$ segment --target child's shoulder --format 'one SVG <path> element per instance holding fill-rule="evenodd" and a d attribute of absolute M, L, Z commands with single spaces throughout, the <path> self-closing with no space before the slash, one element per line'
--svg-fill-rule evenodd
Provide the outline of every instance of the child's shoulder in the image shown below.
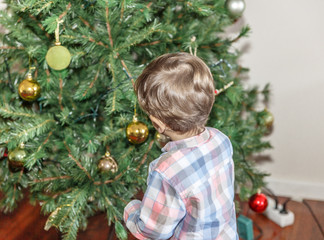
<path fill-rule="evenodd" d="M 230 149 L 232 155 L 233 149 L 232 144 L 230 140 L 230 136 L 228 136 L 219 130 L 215 128 L 208 127 L 206 128 L 210 131 L 211 137 L 218 145 L 222 145 L 223 146 L 227 149 Z"/>
<path fill-rule="evenodd" d="M 152 162 L 151 161 L 150 167 L 150 171 L 156 170 L 157 171 L 161 173 L 162 173 L 167 169 L 177 160 L 174 155 L 178 151 L 169 151 L 171 152 L 166 152 L 161 154 L 157 159 Z"/>
<path fill-rule="evenodd" d="M 208 131 L 209 129 L 210 135 L 212 137 L 210 137 L 212 140 L 217 142 L 217 144 L 222 145 L 220 144 L 231 145 L 230 137 L 225 134 L 219 130 L 215 128 L 207 127 Z"/>
<path fill-rule="evenodd" d="M 211 136 L 212 137 L 222 139 L 228 139 L 228 136 L 226 135 L 218 129 L 210 127 L 206 127 L 206 128 L 209 132 Z"/>

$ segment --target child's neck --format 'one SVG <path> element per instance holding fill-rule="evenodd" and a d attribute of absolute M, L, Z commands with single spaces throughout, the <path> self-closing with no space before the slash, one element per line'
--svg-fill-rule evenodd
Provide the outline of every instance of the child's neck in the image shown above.
<path fill-rule="evenodd" d="M 199 131 L 189 132 L 188 132 L 181 134 L 179 133 L 174 131 L 166 130 L 164 134 L 170 137 L 172 141 L 176 141 L 186 139 L 191 137 L 196 136 L 203 132 L 205 130 L 203 129 Z"/>

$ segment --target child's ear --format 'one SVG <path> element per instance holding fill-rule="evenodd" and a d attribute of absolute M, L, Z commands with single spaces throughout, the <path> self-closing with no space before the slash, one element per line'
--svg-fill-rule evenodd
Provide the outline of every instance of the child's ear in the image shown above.
<path fill-rule="evenodd" d="M 151 115 L 149 117 L 152 122 L 153 125 L 156 130 L 160 133 L 164 133 L 164 132 L 166 129 L 166 123 L 165 125 L 162 121 Z"/>

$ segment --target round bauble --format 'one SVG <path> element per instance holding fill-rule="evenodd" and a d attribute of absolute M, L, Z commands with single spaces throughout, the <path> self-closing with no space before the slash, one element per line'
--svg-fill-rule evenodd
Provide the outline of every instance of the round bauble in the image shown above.
<path fill-rule="evenodd" d="M 268 201 L 266 195 L 265 195 L 261 193 L 257 193 L 253 195 L 252 195 L 249 200 L 249 205 L 252 210 L 258 213 L 261 213 L 265 211 L 268 205 Z"/>
<path fill-rule="evenodd" d="M 243 13 L 245 9 L 245 4 L 244 0 L 227 0 L 226 3 L 226 7 L 229 12 L 231 16 L 232 17 L 236 18 L 240 17 Z"/>
<path fill-rule="evenodd" d="M 26 153 L 25 150 L 19 147 L 13 150 L 14 151 L 9 152 L 8 157 L 9 166 L 14 169 L 22 169 L 24 165 L 24 158 L 26 157 Z"/>
<path fill-rule="evenodd" d="M 27 101 L 33 101 L 38 99 L 40 95 L 41 91 L 41 89 L 39 83 L 35 80 L 33 79 L 31 74 L 28 74 L 27 78 L 25 79 L 19 84 L 18 89 L 19 96 L 24 100 Z"/>
<path fill-rule="evenodd" d="M 116 173 L 118 170 L 118 166 L 115 160 L 111 157 L 109 152 L 106 152 L 106 153 L 103 158 L 100 159 L 98 164 L 98 168 L 100 171 L 101 172 L 105 172 L 105 173 L 109 172 Z"/>
<path fill-rule="evenodd" d="M 138 121 L 136 117 L 134 117 L 132 122 L 129 124 L 128 125 L 126 129 L 126 134 L 128 141 L 134 144 L 140 144 L 144 142 L 147 139 L 149 132 L 147 125 L 142 122 Z"/>
<path fill-rule="evenodd" d="M 162 148 L 171 140 L 170 137 L 167 136 L 158 132 L 157 131 L 154 137 L 155 143 L 159 148 Z"/>
<path fill-rule="evenodd" d="M 68 49 L 65 47 L 58 44 L 55 46 L 51 47 L 48 51 L 46 55 L 46 61 L 47 63 L 52 69 L 57 70 L 62 70 L 68 67 L 70 63 L 71 59 L 71 55 Z"/>

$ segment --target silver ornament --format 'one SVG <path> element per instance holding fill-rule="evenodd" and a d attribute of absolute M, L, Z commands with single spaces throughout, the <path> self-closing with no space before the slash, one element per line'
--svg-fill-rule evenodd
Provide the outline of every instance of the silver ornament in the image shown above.
<path fill-rule="evenodd" d="M 227 8 L 229 12 L 232 17 L 240 17 L 243 13 L 245 9 L 245 4 L 244 0 L 227 0 L 226 4 L 226 8 Z"/>

